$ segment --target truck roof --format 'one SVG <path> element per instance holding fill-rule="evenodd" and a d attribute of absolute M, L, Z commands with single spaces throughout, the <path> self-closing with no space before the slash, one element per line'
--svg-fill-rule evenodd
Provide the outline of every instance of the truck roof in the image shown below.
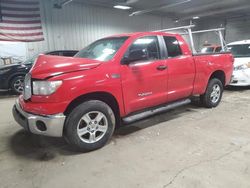
<path fill-rule="evenodd" d="M 152 31 L 150 32 L 138 32 L 128 33 L 120 34 L 109 36 L 110 37 L 121 37 L 130 36 L 128 37 L 136 36 L 151 35 L 162 35 L 175 36 L 180 34 L 169 33 L 163 32 L 156 32 Z"/>
<path fill-rule="evenodd" d="M 246 44 L 250 44 L 250 40 L 240 40 L 242 41 L 237 41 L 227 44 L 230 45 L 237 45 Z"/>

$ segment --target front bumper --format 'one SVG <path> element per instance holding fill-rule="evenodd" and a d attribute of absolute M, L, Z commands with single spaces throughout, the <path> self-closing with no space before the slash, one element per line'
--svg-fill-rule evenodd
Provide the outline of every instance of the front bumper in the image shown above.
<path fill-rule="evenodd" d="M 21 108 L 18 99 L 13 107 L 12 111 L 14 118 L 18 124 L 19 124 L 26 130 L 32 133 L 40 135 L 55 137 L 62 137 L 63 135 L 63 130 L 65 119 L 66 117 L 62 114 L 51 115 L 45 116 L 36 115 L 29 113 L 26 112 Z"/>
<path fill-rule="evenodd" d="M 232 76 L 231 81 L 229 85 L 234 86 L 249 86 L 250 84 L 250 69 L 246 69 L 248 70 L 244 70 L 234 71 Z"/>

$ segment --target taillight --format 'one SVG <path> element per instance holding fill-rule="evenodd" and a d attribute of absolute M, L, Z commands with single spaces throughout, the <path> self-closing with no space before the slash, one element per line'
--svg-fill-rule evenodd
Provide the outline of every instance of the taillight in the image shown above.
<path fill-rule="evenodd" d="M 235 59 L 233 55 L 231 55 L 231 59 L 232 63 L 234 63 Z"/>

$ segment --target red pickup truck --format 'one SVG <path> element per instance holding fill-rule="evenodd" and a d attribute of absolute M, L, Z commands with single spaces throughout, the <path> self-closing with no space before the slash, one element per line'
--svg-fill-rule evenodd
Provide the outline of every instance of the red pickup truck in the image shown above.
<path fill-rule="evenodd" d="M 115 127 L 122 122 L 129 123 L 146 117 L 190 102 L 190 96 L 199 95 L 204 106 L 209 108 L 216 107 L 220 102 L 223 91 L 223 87 L 229 83 L 233 68 L 233 56 L 229 53 L 203 54 L 193 55 L 184 39 L 180 35 L 157 32 L 140 32 L 113 36 L 96 41 L 82 50 L 74 57 L 60 57 L 45 55 L 41 55 L 25 78 L 25 86 L 24 93 L 18 99 L 13 108 L 13 114 L 16 121 L 25 129 L 35 134 L 58 137 L 65 137 L 68 142 L 81 151 L 90 151 L 104 146 L 112 136 Z"/>

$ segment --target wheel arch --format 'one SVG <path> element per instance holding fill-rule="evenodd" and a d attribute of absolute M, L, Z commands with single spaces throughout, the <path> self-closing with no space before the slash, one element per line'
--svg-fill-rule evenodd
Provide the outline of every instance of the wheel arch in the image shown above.
<path fill-rule="evenodd" d="M 117 125 L 120 125 L 120 109 L 119 104 L 116 98 L 111 94 L 107 92 L 103 92 L 102 91 L 98 92 L 94 92 L 86 94 L 79 96 L 70 102 L 70 104 L 69 104 L 64 112 L 64 113 L 67 117 L 73 109 L 80 104 L 81 104 L 86 101 L 91 100 L 99 100 L 109 105 L 115 114 Z"/>
<path fill-rule="evenodd" d="M 220 70 L 218 70 L 214 71 L 210 76 L 208 81 L 209 83 L 209 79 L 210 80 L 214 78 L 216 78 L 219 79 L 222 83 L 224 87 L 226 83 L 226 75 L 224 71 Z"/>

